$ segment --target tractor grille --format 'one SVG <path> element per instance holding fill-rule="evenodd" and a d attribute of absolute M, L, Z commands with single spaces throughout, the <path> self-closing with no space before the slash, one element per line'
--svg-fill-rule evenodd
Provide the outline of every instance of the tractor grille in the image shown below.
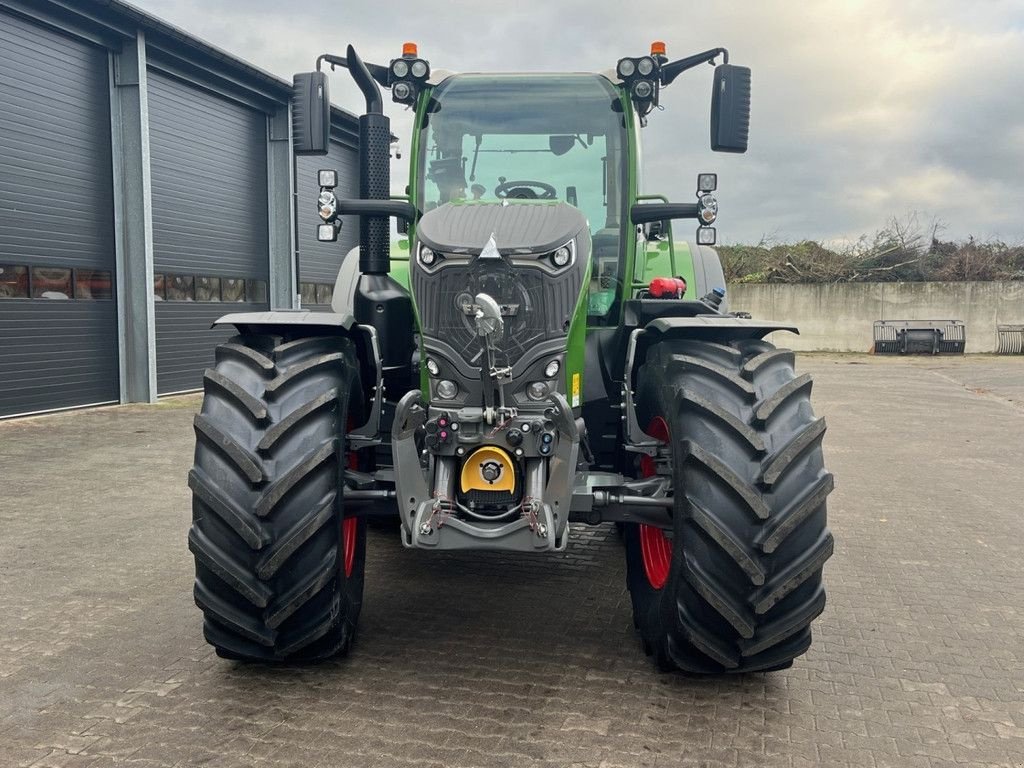
<path fill-rule="evenodd" d="M 412 281 L 424 335 L 443 341 L 474 367 L 480 367 L 483 357 L 482 346 L 477 336 L 474 318 L 467 310 L 477 293 L 487 293 L 502 306 L 505 329 L 496 364 L 509 365 L 527 356 L 541 342 L 566 336 L 581 286 L 581 270 L 572 268 L 559 275 L 552 275 L 535 266 L 510 262 L 507 258 L 473 260 L 449 259 L 432 274 L 420 269 L 413 270 Z"/>

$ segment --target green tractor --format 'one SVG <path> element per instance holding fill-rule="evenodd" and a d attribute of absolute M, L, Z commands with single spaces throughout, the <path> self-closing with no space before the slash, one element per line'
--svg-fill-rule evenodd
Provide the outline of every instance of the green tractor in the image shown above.
<path fill-rule="evenodd" d="M 668 86 L 684 71 L 715 62 L 710 141 L 716 151 L 746 151 L 751 71 L 729 63 L 723 48 L 672 61 L 658 42 L 649 56 L 621 58 L 614 69 L 600 74 L 456 74 L 434 71 L 411 44 L 386 66 L 364 63 L 350 45 L 345 56 L 321 55 L 315 72 L 295 76 L 292 110 L 295 152 L 326 154 L 330 109 L 326 66 L 347 68 L 366 100 L 360 121 L 359 200 L 337 198 L 337 172 L 319 171 L 319 241 L 336 241 L 342 216 L 360 216 L 360 246 L 342 258 L 331 312 L 275 311 L 225 316 L 239 334 L 218 348 L 196 424 L 195 464 L 189 475 L 194 514 L 188 542 L 196 565 L 195 600 L 204 613 L 204 636 L 224 658 L 261 661 L 314 661 L 349 650 L 362 603 L 368 517 L 391 517 L 405 547 L 429 550 L 483 550 L 556 554 L 570 546 L 570 525 L 619 524 L 635 621 L 643 647 L 662 669 L 711 674 L 783 669 L 810 647 L 812 622 L 826 605 L 821 570 L 834 548 L 826 523 L 826 498 L 834 484 L 821 458 L 824 422 L 811 412 L 809 376 L 794 374 L 794 354 L 762 340 L 768 333 L 797 329 L 730 313 L 715 243 L 716 174 L 699 174 L 695 202 L 679 203 L 640 193 L 640 132 Z M 407 196 L 392 197 L 389 170 L 392 137 L 380 89 L 416 112 Z M 694 244 L 673 238 L 673 220 L 698 221 Z M 392 218 L 405 239 L 392 240 Z"/>

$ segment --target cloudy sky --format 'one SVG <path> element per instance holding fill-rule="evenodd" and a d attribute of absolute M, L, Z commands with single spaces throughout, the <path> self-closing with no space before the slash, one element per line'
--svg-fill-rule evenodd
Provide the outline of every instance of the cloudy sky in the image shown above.
<path fill-rule="evenodd" d="M 714 154 L 707 148 L 711 68 L 699 68 L 682 75 L 663 96 L 664 112 L 654 114 L 645 133 L 645 191 L 666 193 L 675 200 L 691 200 L 697 171 L 719 171 L 720 238 L 727 242 L 808 238 L 841 239 L 876 230 L 889 218 L 919 211 L 922 220 L 940 219 L 948 237 L 995 237 L 1014 242 L 1024 241 L 1024 0 L 755 0 L 649 0 L 643 4 L 597 0 L 449 0 L 445 2 L 337 0 L 134 0 L 135 5 L 283 78 L 311 68 L 317 53 L 342 52 L 351 41 L 368 61 L 385 62 L 399 54 L 403 40 L 414 40 L 435 68 L 462 71 L 604 70 L 624 55 L 643 55 L 654 38 L 667 41 L 672 58 L 719 46 L 729 47 L 732 62 L 753 68 L 754 95 L 750 149 L 744 156 Z M 357 113 L 362 101 L 341 70 L 331 79 L 334 102 Z M 408 149 L 409 115 L 388 101 L 394 130 Z M 408 174 L 403 161 L 395 176 Z"/>

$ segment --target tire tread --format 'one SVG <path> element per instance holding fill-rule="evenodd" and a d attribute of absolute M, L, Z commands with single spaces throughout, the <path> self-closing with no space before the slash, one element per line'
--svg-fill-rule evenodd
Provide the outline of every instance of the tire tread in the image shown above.
<path fill-rule="evenodd" d="M 349 650 L 361 608 L 365 550 L 365 520 L 356 525 L 356 553 L 350 577 L 342 569 L 344 437 L 350 400 L 360 396 L 355 346 L 348 338 L 327 336 L 292 338 L 269 334 L 242 334 L 217 347 L 215 367 L 205 372 L 203 410 L 194 419 L 197 454 L 187 480 L 193 495 L 193 521 L 187 538 L 197 566 L 193 597 L 204 615 L 204 635 L 221 657 L 243 661 L 282 662 L 316 660 Z"/>
<path fill-rule="evenodd" d="M 659 666 L 701 674 L 736 673 L 782 669 L 807 650 L 811 640 L 811 623 L 823 612 L 826 600 L 821 570 L 835 548 L 826 524 L 826 501 L 834 486 L 833 476 L 824 469 L 821 447 L 827 424 L 810 410 L 811 376 L 794 374 L 795 355 L 761 340 L 734 341 L 727 345 L 671 338 L 652 345 L 637 375 L 638 418 L 643 425 L 659 415 L 669 424 L 675 496 L 674 552 L 668 583 L 656 591 L 645 576 L 636 526 L 626 526 L 627 581 L 633 600 L 634 617 L 645 649 L 649 649 Z"/>

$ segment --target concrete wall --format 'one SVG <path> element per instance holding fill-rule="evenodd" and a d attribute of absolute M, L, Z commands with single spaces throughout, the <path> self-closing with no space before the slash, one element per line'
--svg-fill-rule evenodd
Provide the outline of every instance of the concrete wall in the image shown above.
<path fill-rule="evenodd" d="M 1024 282 L 964 282 L 960 283 L 863 283 L 841 284 L 735 284 L 728 287 L 730 310 L 750 312 L 754 318 L 791 321 L 800 328 L 801 335 L 774 334 L 770 341 L 798 350 L 841 351 L 868 352 L 873 346 L 872 322 L 879 320 L 954 319 L 965 321 L 968 353 L 994 352 L 996 348 L 996 325 L 1003 323 L 1024 323 Z"/>

